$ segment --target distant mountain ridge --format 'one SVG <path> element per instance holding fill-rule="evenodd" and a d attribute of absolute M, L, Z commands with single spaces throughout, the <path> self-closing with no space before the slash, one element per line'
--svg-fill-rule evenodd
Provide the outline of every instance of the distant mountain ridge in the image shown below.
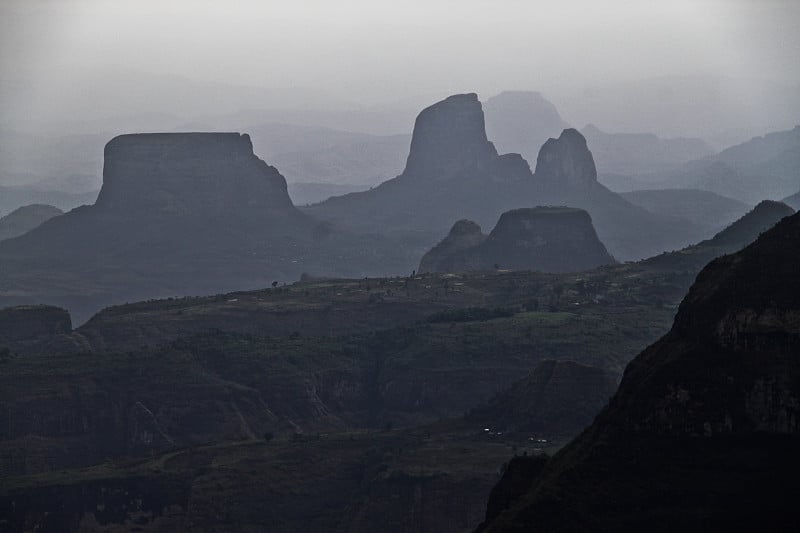
<path fill-rule="evenodd" d="M 597 182 L 595 166 L 585 140 L 577 130 L 564 130 L 558 138 L 546 141 L 538 152 L 536 173 L 532 172 L 527 161 L 518 154 L 499 155 L 485 133 L 481 103 L 474 94 L 452 96 L 427 108 L 417 119 L 406 169 L 397 177 L 367 191 L 333 198 L 304 210 L 310 215 L 356 231 L 366 229 L 391 231 L 416 244 L 421 256 L 456 220 L 467 218 L 483 226 L 492 225 L 503 211 L 537 205 L 567 205 L 588 210 L 601 239 L 616 258 L 636 259 L 691 242 L 696 229 L 691 223 L 653 214 L 629 203 Z"/>
<path fill-rule="evenodd" d="M 105 148 L 104 184 L 94 205 L 77 208 L 16 239 L 1 242 L 0 251 L 8 284 L 0 290 L 2 305 L 49 302 L 67 307 L 80 319 L 108 304 L 180 294 L 204 294 L 269 286 L 274 280 L 295 281 L 304 272 L 358 276 L 365 272 L 380 272 L 399 259 L 398 247 L 369 236 L 355 237 L 312 219 L 292 206 L 284 176 L 255 156 L 249 136 L 236 133 L 181 133 L 177 134 L 137 134 L 117 136 Z"/>
<path fill-rule="evenodd" d="M 592 149 L 599 173 L 630 175 L 668 170 L 687 162 L 711 155 L 714 151 L 709 144 L 699 138 L 662 138 L 650 133 L 608 133 L 589 123 L 581 131 Z"/>
<path fill-rule="evenodd" d="M 678 188 L 699 188 L 752 204 L 764 199 L 779 200 L 797 191 L 800 186 L 800 177 L 796 171 L 800 166 L 800 126 L 795 126 L 792 130 L 774 132 L 728 148 L 717 154 L 689 162 L 676 169 L 662 173 L 640 174 L 636 178 L 655 187 Z"/>
<path fill-rule="evenodd" d="M 0 241 L 21 235 L 31 230 L 53 217 L 63 214 L 63 211 L 53 206 L 40 204 L 33 204 L 31 205 L 23 206 L 0 218 Z"/>

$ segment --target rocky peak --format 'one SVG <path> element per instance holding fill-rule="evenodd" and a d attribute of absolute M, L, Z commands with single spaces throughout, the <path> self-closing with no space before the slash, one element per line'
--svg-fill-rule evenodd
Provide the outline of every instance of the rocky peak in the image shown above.
<path fill-rule="evenodd" d="M 594 161 L 585 138 L 577 129 L 564 129 L 558 139 L 551 138 L 546 141 L 539 151 L 535 174 L 538 180 L 548 185 L 573 188 L 579 188 L 595 184 L 597 180 L 597 173 Z"/>
<path fill-rule="evenodd" d="M 486 239 L 486 235 L 482 231 L 481 226 L 471 220 L 463 219 L 456 222 L 451 229 L 446 238 L 425 254 L 422 259 L 419 266 L 419 272 L 434 272 L 446 270 L 443 262 L 455 253 L 471 248 L 480 244 Z"/>
<path fill-rule="evenodd" d="M 451 96 L 423 110 L 416 119 L 408 159 L 403 175 L 436 179 L 447 179 L 462 171 L 482 167 L 497 156 L 495 148 L 486 135 L 483 110 L 476 94 L 470 93 Z"/>
<path fill-rule="evenodd" d="M 278 171 L 255 156 L 249 135 L 234 133 L 150 133 L 122 135 L 113 139 L 106 145 L 102 187 L 96 205 L 100 208 L 117 211 L 142 211 L 168 215 L 213 214 L 252 209 L 292 209 L 292 204 L 288 194 L 285 180 Z"/>

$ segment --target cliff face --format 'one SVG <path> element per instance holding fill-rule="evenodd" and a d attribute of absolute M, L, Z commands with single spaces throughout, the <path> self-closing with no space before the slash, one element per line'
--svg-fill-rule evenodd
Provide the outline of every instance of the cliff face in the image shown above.
<path fill-rule="evenodd" d="M 407 163 L 403 175 L 425 177 L 438 180 L 447 179 L 465 170 L 470 171 L 483 166 L 498 155 L 494 147 L 487 139 L 482 108 L 476 94 L 471 93 L 451 96 L 421 111 L 416 119 Z"/>
<path fill-rule="evenodd" d="M 470 247 L 457 247 L 451 244 L 452 250 L 444 250 L 448 242 L 453 243 L 457 240 L 449 236 L 441 244 L 443 249 L 434 249 L 425 257 L 439 256 L 434 265 L 432 261 L 430 267 L 440 271 L 455 271 L 486 270 L 496 268 L 516 270 L 538 270 L 548 272 L 564 272 L 584 270 L 615 262 L 598 238 L 589 215 L 581 209 L 561 207 L 538 207 L 512 210 L 502 214 L 496 226 L 486 239 Z M 419 269 L 425 272 L 424 266 L 422 262 Z"/>
<path fill-rule="evenodd" d="M 487 523 L 487 531 L 614 531 L 725 530 L 729 531 L 794 530 L 800 525 L 792 496 L 800 487 L 796 449 L 800 441 L 800 327 L 800 214 L 784 219 L 741 252 L 716 259 L 701 272 L 680 307 L 671 332 L 630 362 L 618 391 L 607 407 L 581 436 L 555 456 L 515 505 Z"/>
<path fill-rule="evenodd" d="M 122 135 L 111 140 L 105 147 L 104 158 L 103 185 L 95 205 L 99 209 L 117 212 L 144 212 L 179 215 L 205 215 L 256 209 L 292 209 L 285 180 L 277 171 L 255 156 L 249 136 L 236 133 L 159 133 Z"/>
<path fill-rule="evenodd" d="M 597 172 L 592 155 L 588 148 L 586 140 L 576 129 L 565 129 L 557 139 L 550 138 L 542 146 L 538 154 L 535 174 L 537 179 L 547 186 L 553 187 L 580 188 L 595 185 L 597 181 Z"/>

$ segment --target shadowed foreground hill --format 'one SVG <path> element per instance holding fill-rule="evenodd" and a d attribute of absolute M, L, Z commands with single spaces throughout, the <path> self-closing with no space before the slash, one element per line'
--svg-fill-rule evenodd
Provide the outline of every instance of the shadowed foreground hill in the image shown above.
<path fill-rule="evenodd" d="M 800 525 L 794 496 L 800 491 L 798 448 L 800 444 L 800 282 L 800 214 L 785 219 L 741 252 L 714 260 L 700 274 L 681 305 L 671 331 L 629 363 L 619 389 L 608 406 L 585 432 L 552 459 L 538 475 L 534 472 L 524 489 L 519 479 L 501 481 L 497 490 L 506 495 L 507 510 L 493 508 L 482 530 L 491 532 L 544 531 L 796 531 Z M 511 498 L 507 493 L 513 487 L 518 492 Z"/>

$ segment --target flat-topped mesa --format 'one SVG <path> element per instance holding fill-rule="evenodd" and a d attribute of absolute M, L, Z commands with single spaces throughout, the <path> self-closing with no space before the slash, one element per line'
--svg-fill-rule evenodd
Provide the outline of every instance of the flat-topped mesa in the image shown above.
<path fill-rule="evenodd" d="M 416 119 L 409 155 L 403 175 L 436 179 L 447 179 L 462 171 L 480 168 L 497 156 L 494 145 L 487 140 L 483 110 L 476 94 L 471 93 L 451 96 L 423 110 Z"/>
<path fill-rule="evenodd" d="M 581 209 L 566 207 L 538 207 L 516 209 L 503 213 L 495 227 L 488 236 L 483 236 L 478 225 L 467 221 L 459 221 L 444 240 L 426 254 L 420 263 L 420 271 L 449 272 L 479 270 L 490 270 L 494 268 L 517 270 L 536 270 L 548 272 L 566 272 L 587 270 L 616 262 L 596 235 L 589 213 Z"/>
<path fill-rule="evenodd" d="M 598 237 L 589 214 L 583 209 L 567 207 L 545 207 L 515 209 L 502 214 L 498 222 L 483 245 L 484 253 L 487 259 L 492 258 L 500 267 L 517 270 L 530 269 L 554 272 L 580 271 L 615 262 Z"/>
<path fill-rule="evenodd" d="M 564 129 L 558 139 L 549 138 L 539 151 L 535 173 L 536 179 L 547 185 L 577 188 L 595 184 L 597 180 L 597 173 L 594 161 L 584 136 L 575 129 Z"/>
<path fill-rule="evenodd" d="M 167 215 L 204 214 L 217 214 L 250 210 L 289 209 L 293 207 L 287 191 L 286 181 L 278 171 L 254 155 L 251 141 L 247 134 L 231 133 L 150 133 L 122 135 L 114 138 L 105 147 L 104 158 L 103 185 L 96 203 L 96 207 L 116 211 L 142 211 Z"/>

